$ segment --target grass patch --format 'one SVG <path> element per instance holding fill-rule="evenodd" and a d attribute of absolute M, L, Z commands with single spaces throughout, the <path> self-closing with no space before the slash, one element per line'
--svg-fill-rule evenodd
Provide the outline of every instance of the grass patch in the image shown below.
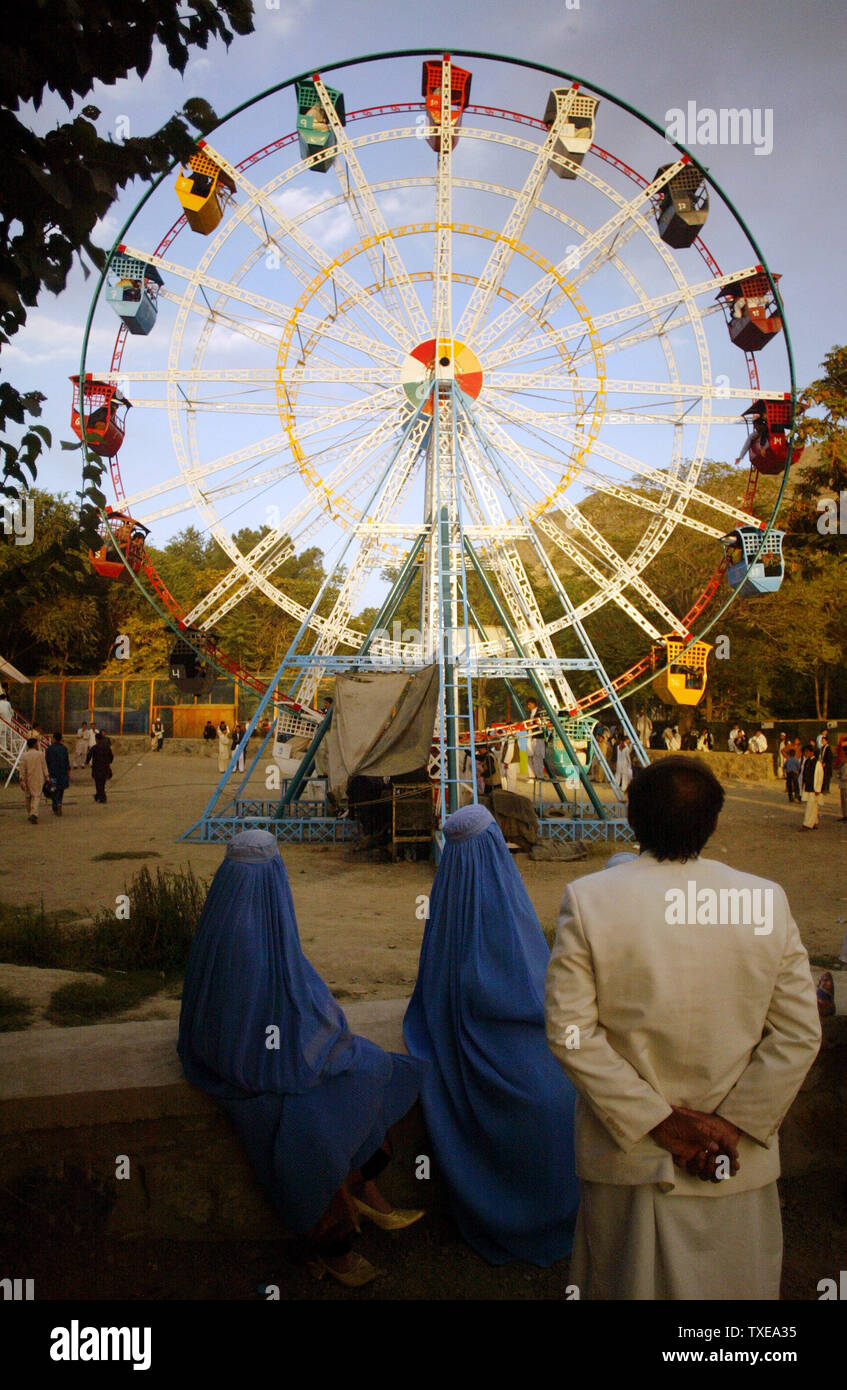
<path fill-rule="evenodd" d="M 153 851 L 108 851 L 92 857 L 91 862 L 113 861 L 126 860 L 140 860 L 155 857 L 161 857 L 159 852 Z"/>
<path fill-rule="evenodd" d="M 84 943 L 88 958 L 97 969 L 155 970 L 171 975 L 184 969 L 207 890 L 207 882 L 196 878 L 191 869 L 172 871 L 156 869 L 154 874 L 145 866 L 134 878 L 126 891 L 129 901 L 129 919 L 119 921 L 111 911 L 102 912 L 96 917 L 91 932 L 78 939 L 80 945 Z"/>
<path fill-rule="evenodd" d="M 7 1032 L 21 1030 L 27 1028 L 32 1020 L 34 1009 L 26 1000 L 16 995 L 11 991 L 0 987 L 0 1032 Z"/>
<path fill-rule="evenodd" d="M 131 1008 L 156 993 L 163 986 L 161 976 L 151 972 L 135 972 L 126 975 L 118 974 L 104 976 L 103 982 L 81 981 L 67 984 L 54 991 L 44 1017 L 58 1026 L 79 1026 L 93 1023 L 103 1018 Z"/>
<path fill-rule="evenodd" d="M 151 870 L 145 865 L 123 889 L 129 901 L 129 917 L 125 920 L 116 917 L 114 908 L 99 911 L 90 926 L 70 928 L 81 914 L 73 909 L 48 915 L 43 909 L 0 907 L 0 962 L 32 966 L 95 971 L 152 971 L 169 976 L 183 973 L 208 886 L 207 880 L 198 879 L 190 867 L 183 870 Z"/>

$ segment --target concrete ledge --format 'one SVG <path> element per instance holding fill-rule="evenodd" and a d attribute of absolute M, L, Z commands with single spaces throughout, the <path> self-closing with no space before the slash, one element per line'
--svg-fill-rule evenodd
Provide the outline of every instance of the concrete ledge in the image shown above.
<path fill-rule="evenodd" d="M 782 779 L 776 778 L 774 758 L 770 752 L 765 754 L 739 754 L 726 751 L 699 752 L 683 750 L 677 756 L 698 758 L 704 762 L 722 782 L 729 780 L 757 781 L 781 784 Z M 648 755 L 652 763 L 672 755 L 669 751 L 649 749 Z"/>
<path fill-rule="evenodd" d="M 176 1051 L 177 1026 L 174 1021 L 154 1021 L 0 1035 L 0 1232 L 12 1238 L 35 1204 L 48 1215 L 56 1239 L 86 1228 L 112 1237 L 277 1240 L 287 1235 L 257 1184 L 230 1122 L 210 1098 L 184 1081 Z M 844 1167 L 847 1120 L 847 1016 L 824 1020 L 822 1050 L 782 1128 L 783 1173 L 787 1178 L 827 1170 L 841 1173 Z M 443 1206 L 444 1195 L 436 1174 L 423 1191 L 414 1174 L 416 1157 L 430 1151 L 418 1105 L 395 1131 L 395 1162 L 388 1171 L 386 1189 L 397 1205 Z M 404 1051 L 401 1026 L 407 999 L 351 1003 L 346 1011 L 352 1029 L 392 1051 Z"/>

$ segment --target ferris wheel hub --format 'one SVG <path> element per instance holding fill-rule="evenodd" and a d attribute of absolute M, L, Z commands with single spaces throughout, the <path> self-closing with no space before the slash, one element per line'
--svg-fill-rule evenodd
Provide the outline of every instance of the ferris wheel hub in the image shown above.
<path fill-rule="evenodd" d="M 483 388 L 483 374 L 481 364 L 476 354 L 457 338 L 432 338 L 422 342 L 408 354 L 401 365 L 400 378 L 405 394 L 415 407 L 434 381 L 446 382 L 454 381 L 464 393 L 475 400 Z M 431 414 L 431 399 L 424 404 L 424 413 Z"/>

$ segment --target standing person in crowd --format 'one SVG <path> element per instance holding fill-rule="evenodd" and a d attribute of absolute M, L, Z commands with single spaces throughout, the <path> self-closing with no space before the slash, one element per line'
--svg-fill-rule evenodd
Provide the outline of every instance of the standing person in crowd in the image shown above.
<path fill-rule="evenodd" d="M 825 729 L 818 738 L 818 755 L 823 767 L 823 775 L 822 794 L 826 795 L 829 791 L 833 767 L 833 752 L 829 742 L 828 733 Z"/>
<path fill-rule="evenodd" d="M 570 1253 L 578 1200 L 573 1151 L 573 1089 L 548 1048 L 544 1028 L 543 994 L 549 951 L 535 911 L 497 822 L 483 806 L 458 809 L 444 823 L 444 847 L 433 883 L 416 984 L 402 1025 L 409 1054 L 425 1065 L 421 1100 L 427 1129 L 461 1236 L 491 1265 L 523 1260 L 546 1267 Z"/>
<path fill-rule="evenodd" d="M 102 804 L 107 804 L 106 783 L 112 776 L 111 765 L 113 761 L 113 754 L 110 742 L 101 731 L 97 731 L 94 745 L 87 754 L 86 762 L 91 764 L 93 778 L 95 786 L 94 800 Z"/>
<path fill-rule="evenodd" d="M 243 738 L 246 732 L 246 725 L 243 723 L 237 723 L 234 729 L 232 737 L 232 749 L 236 748 Z M 236 768 L 236 772 L 244 772 L 245 768 L 245 759 L 243 748 L 237 759 Z"/>
<path fill-rule="evenodd" d="M 150 751 L 161 751 L 163 745 L 165 734 L 165 728 L 160 714 L 158 712 L 151 726 L 151 742 Z"/>
<path fill-rule="evenodd" d="M 61 731 L 56 731 L 53 736 L 53 740 L 46 752 L 46 761 L 52 787 L 51 798 L 53 814 L 59 816 L 63 815 L 63 796 L 70 783 L 70 760 L 68 751 L 63 742 L 63 737 Z"/>
<path fill-rule="evenodd" d="M 824 775 L 823 761 L 816 751 L 814 744 L 808 744 L 807 755 L 803 765 L 803 787 L 806 794 L 806 808 L 802 830 L 812 830 L 819 828 L 819 805 L 823 787 Z"/>
<path fill-rule="evenodd" d="M 839 785 L 841 814 L 839 818 L 840 821 L 847 821 L 847 735 L 842 735 L 839 739 L 834 760 L 834 770 Z"/>
<path fill-rule="evenodd" d="M 598 724 L 593 731 L 593 739 L 597 750 L 608 763 L 609 757 L 609 741 L 605 727 Z M 595 783 L 602 783 L 605 776 L 599 758 L 593 756 L 589 770 L 589 779 Z"/>
<path fill-rule="evenodd" d="M 791 746 L 783 763 L 787 796 L 790 803 L 794 801 L 801 803 L 800 786 L 801 759 L 795 753 L 793 746 Z"/>
<path fill-rule="evenodd" d="M 626 791 L 632 779 L 631 745 L 628 737 L 624 736 L 618 741 L 616 753 L 615 776 L 618 783 L 622 790 Z"/>
<path fill-rule="evenodd" d="M 217 751 L 218 769 L 219 773 L 226 773 L 231 755 L 232 745 L 232 740 L 229 728 L 225 721 L 221 720 L 218 726 L 217 735 L 218 747 Z"/>
<path fill-rule="evenodd" d="M 45 782 L 49 782 L 49 772 L 45 756 L 39 746 L 37 737 L 29 737 L 26 742 L 26 749 L 18 764 L 18 773 L 21 789 L 24 795 L 26 810 L 30 823 L 37 824 L 40 801 L 43 794 Z"/>
<path fill-rule="evenodd" d="M 642 746 L 646 749 L 649 745 L 649 741 L 653 730 L 653 723 L 646 710 L 642 708 L 639 713 L 635 721 L 635 728 Z"/>
<path fill-rule="evenodd" d="M 781 731 L 779 738 L 776 760 L 776 775 L 781 779 L 785 778 L 784 766 L 789 750 L 789 745 L 786 733 Z"/>
<path fill-rule="evenodd" d="M 527 720 L 539 720 L 539 728 L 530 732 L 527 741 L 527 748 L 530 776 L 536 781 L 542 781 L 544 777 L 544 771 L 545 743 L 543 727 L 540 723 L 541 715 L 537 702 L 533 697 L 527 700 Z"/>
<path fill-rule="evenodd" d="M 576 1156 L 582 1196 L 569 1275 L 584 1300 L 779 1299 L 782 1254 L 778 1130 L 818 1051 L 821 1029 L 808 957 L 781 886 L 700 856 L 718 822 L 725 795 L 715 775 L 695 760 L 673 757 L 639 770 L 630 789 L 628 819 L 642 850 L 637 860 L 581 877 L 566 889 L 546 982 L 547 1041 L 579 1093 L 576 1115 Z M 731 925 L 680 920 L 693 880 L 716 901 L 725 893 L 770 903 L 770 931 L 757 933 L 755 912 Z"/>
<path fill-rule="evenodd" d="M 798 736 L 794 738 L 793 747 L 795 755 L 798 759 L 802 760 L 804 753 L 804 747 L 798 734 Z"/>
<path fill-rule="evenodd" d="M 89 727 L 87 721 L 83 721 L 77 731 L 74 752 L 73 769 L 82 769 L 85 765 L 90 744 L 89 739 Z"/>
<path fill-rule="evenodd" d="M 4 683 L 0 689 L 0 717 L 8 722 L 12 722 L 14 711 L 9 696 L 8 686 Z"/>
<path fill-rule="evenodd" d="M 203 737 L 204 741 L 213 741 L 216 737 L 216 730 L 211 720 L 207 719 L 203 732 Z"/>

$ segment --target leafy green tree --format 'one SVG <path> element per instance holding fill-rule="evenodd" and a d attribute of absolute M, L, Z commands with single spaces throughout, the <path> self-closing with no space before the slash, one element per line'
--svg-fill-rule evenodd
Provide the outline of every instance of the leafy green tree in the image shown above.
<path fill-rule="evenodd" d="M 86 104 L 70 120 L 39 137 L 18 114 L 28 102 L 39 108 L 47 90 L 56 93 L 71 111 L 98 80 L 109 85 L 133 72 L 143 77 L 149 68 L 156 42 L 163 46 L 171 66 L 183 73 L 192 49 L 220 37 L 228 46 L 234 35 L 252 32 L 252 0 L 145 0 L 143 5 L 104 0 L 32 0 L 14 11 L 14 20 L 0 38 L 0 142 L 4 161 L 0 211 L 0 348 L 23 326 L 44 289 L 58 295 L 65 287 L 75 256 L 102 267 L 106 253 L 91 241 L 93 229 L 122 189 L 138 177 L 148 180 L 168 169 L 175 158 L 188 158 L 199 131 L 205 133 L 217 120 L 208 103 L 195 98 L 152 135 L 117 141 L 97 133 L 98 108 Z M 0 433 L 12 425 L 24 430 L 17 442 L 1 442 L 0 497 L 19 497 L 36 475 L 37 460 L 44 445 L 51 443 L 48 430 L 29 422 L 39 416 L 44 398 L 40 392 L 19 393 L 8 381 L 0 383 Z M 96 487 L 102 467 L 90 460 L 87 475 L 92 501 L 100 500 Z M 90 510 L 86 518 L 91 525 L 97 518 Z"/>

